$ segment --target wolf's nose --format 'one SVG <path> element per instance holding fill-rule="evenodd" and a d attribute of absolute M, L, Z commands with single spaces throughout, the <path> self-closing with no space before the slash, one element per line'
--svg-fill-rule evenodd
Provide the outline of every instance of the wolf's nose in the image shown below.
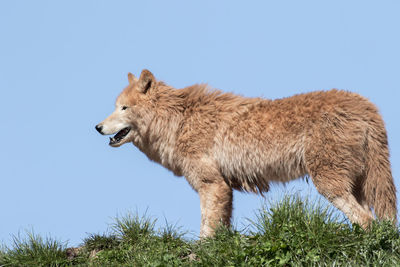
<path fill-rule="evenodd" d="M 95 129 L 101 134 L 102 134 L 102 128 L 104 128 L 100 125 L 96 125 Z"/>

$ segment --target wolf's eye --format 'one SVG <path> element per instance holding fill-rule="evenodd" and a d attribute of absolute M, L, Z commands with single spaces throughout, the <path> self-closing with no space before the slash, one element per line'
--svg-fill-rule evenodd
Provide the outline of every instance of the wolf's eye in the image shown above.
<path fill-rule="evenodd" d="M 126 106 L 122 106 L 122 110 L 125 110 L 129 107 Z"/>

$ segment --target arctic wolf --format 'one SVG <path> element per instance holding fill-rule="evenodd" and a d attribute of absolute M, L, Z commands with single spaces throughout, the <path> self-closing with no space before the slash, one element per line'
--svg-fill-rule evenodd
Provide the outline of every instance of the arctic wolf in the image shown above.
<path fill-rule="evenodd" d="M 150 71 L 144 69 L 138 79 L 129 72 L 128 76 L 129 84 L 116 99 L 115 112 L 95 127 L 102 135 L 112 135 L 109 145 L 115 147 L 131 142 L 152 160 L 161 164 L 178 176 L 184 176 L 200 197 L 201 213 L 201 237 L 212 235 L 218 222 L 229 226 L 232 213 L 232 189 L 263 194 L 268 191 L 270 182 L 284 182 L 308 175 L 320 193 L 346 214 L 351 221 L 367 228 L 373 217 L 372 208 L 379 219 L 396 220 L 396 193 L 390 167 L 387 137 L 383 121 L 374 105 L 358 94 L 337 90 L 313 92 L 276 100 L 244 97 L 211 89 L 201 84 L 179 89 L 175 89 L 156 79 Z"/>

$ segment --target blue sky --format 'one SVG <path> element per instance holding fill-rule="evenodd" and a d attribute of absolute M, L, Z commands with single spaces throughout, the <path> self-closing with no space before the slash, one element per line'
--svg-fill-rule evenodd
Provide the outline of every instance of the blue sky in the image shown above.
<path fill-rule="evenodd" d="M 198 233 L 200 222 L 199 198 L 183 178 L 175 177 L 161 166 L 150 161 L 130 143 L 118 149 L 109 147 L 107 138 L 96 133 L 94 126 L 112 112 L 115 99 L 127 82 L 128 71 L 138 75 L 143 68 L 149 68 L 156 77 L 177 88 L 205 81 L 213 87 L 247 96 L 259 96 L 277 98 L 308 91 L 337 88 L 358 92 L 372 100 L 379 108 L 386 122 L 391 150 L 391 159 L 396 185 L 399 189 L 400 161 L 399 89 L 400 85 L 400 1 L 158 1 L 0 1 L 0 98 L 1 124 L 0 175 L 2 183 L 0 197 L 0 242 L 10 244 L 11 236 L 28 229 L 77 245 L 90 233 L 103 233 L 116 215 L 131 211 L 146 212 L 158 220 L 158 225 L 164 225 L 165 219 L 190 231 L 194 237 Z M 234 222 L 239 228 L 244 225 L 263 201 L 262 197 L 249 194 L 234 193 Z M 286 192 L 317 196 L 313 185 L 301 182 L 273 186 L 266 198 L 276 200 Z"/>

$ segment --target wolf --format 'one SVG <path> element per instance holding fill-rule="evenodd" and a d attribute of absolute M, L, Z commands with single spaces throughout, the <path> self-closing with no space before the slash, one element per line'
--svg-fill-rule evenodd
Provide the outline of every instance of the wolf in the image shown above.
<path fill-rule="evenodd" d="M 206 84 L 197 84 L 181 89 L 176 89 L 156 79 L 149 70 L 143 70 L 138 78 L 129 72 L 128 77 L 129 84 L 117 98 L 114 112 L 94 128 L 103 135 L 111 135 L 109 145 L 115 147 L 131 142 L 151 160 L 163 165 L 177 176 L 184 176 L 200 197 L 201 215 L 200 237 L 212 236 L 217 225 L 221 223 L 229 226 L 231 222 L 233 190 L 252 192 L 262 194 L 268 192 L 270 182 L 285 182 L 306 176 L 311 178 L 318 192 L 344 213 L 350 221 L 367 229 L 375 215 L 380 219 L 396 220 L 396 192 L 390 167 L 387 135 L 383 121 L 375 105 L 365 98 L 355 93 L 335 89 L 301 94 L 274 100 L 259 98 L 249 98 L 209 88 Z"/>

